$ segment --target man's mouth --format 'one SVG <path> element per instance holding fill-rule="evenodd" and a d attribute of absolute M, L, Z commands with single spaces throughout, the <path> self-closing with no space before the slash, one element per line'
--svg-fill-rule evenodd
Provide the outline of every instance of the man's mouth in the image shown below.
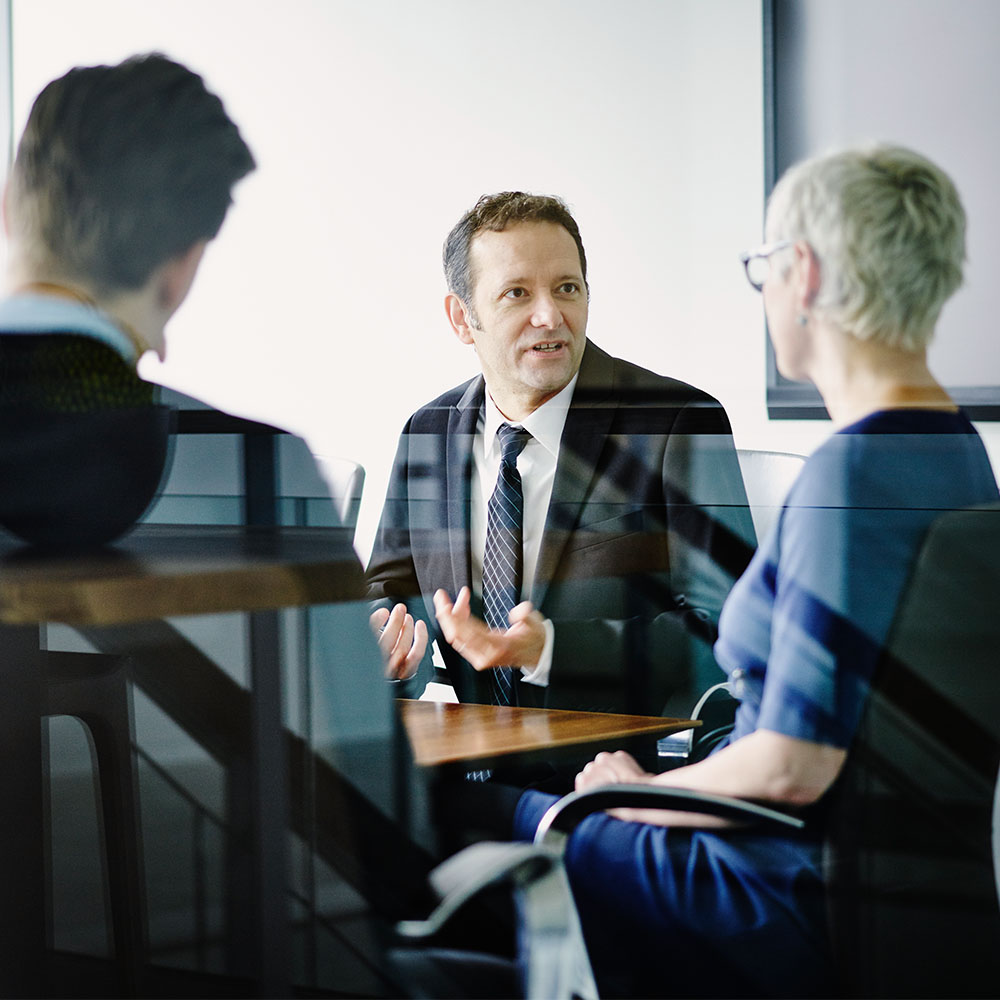
<path fill-rule="evenodd" d="M 532 350 L 541 353 L 549 353 L 557 351 L 563 346 L 561 342 L 544 342 L 546 343 L 537 344 L 533 346 Z"/>

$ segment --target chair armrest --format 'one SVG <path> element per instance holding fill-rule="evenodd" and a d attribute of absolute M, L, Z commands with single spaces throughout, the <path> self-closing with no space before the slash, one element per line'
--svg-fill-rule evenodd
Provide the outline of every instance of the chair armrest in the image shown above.
<path fill-rule="evenodd" d="M 658 808 L 700 813 L 738 821 L 742 820 L 787 829 L 802 829 L 806 824 L 801 818 L 745 800 L 686 789 L 655 785 L 622 783 L 602 786 L 566 795 L 553 805 L 542 818 L 536 830 L 534 843 L 539 846 L 547 846 L 561 853 L 565 841 L 579 822 L 592 813 L 620 807 L 643 808 Z"/>
<path fill-rule="evenodd" d="M 466 848 L 434 869 L 430 877 L 432 884 L 443 900 L 426 921 L 402 921 L 396 925 L 397 933 L 406 938 L 425 938 L 436 934 L 448 919 L 468 900 L 483 889 L 501 881 L 512 881 L 517 899 L 520 926 L 519 964 L 521 969 L 523 997 L 550 1000 L 597 1000 L 598 995 L 573 898 L 560 853 L 548 847 L 521 843 L 482 842 Z M 455 955 L 437 954 L 437 962 L 454 964 Z M 419 995 L 439 996 L 439 991 Z"/>
<path fill-rule="evenodd" d="M 397 923 L 396 930 L 403 938 L 426 938 L 438 933 L 451 916 L 479 892 L 497 883 L 509 880 L 518 886 L 533 881 L 560 862 L 560 854 L 548 847 L 522 843 L 482 842 L 467 847 L 435 868 L 430 875 L 431 884 L 442 901 L 425 920 L 405 920 Z"/>
<path fill-rule="evenodd" d="M 657 752 L 660 757 L 693 761 L 704 757 L 732 731 L 737 702 L 733 697 L 730 681 L 716 683 L 705 690 L 690 713 L 690 718 L 708 725 L 668 735 L 657 740 Z"/>

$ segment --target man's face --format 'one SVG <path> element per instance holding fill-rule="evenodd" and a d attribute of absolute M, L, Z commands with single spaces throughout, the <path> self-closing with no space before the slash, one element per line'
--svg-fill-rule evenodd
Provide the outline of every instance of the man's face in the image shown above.
<path fill-rule="evenodd" d="M 507 419 L 521 419 L 564 388 L 578 371 L 584 349 L 588 309 L 587 294 L 576 244 L 566 228 L 551 222 L 521 222 L 501 232 L 483 231 L 474 238 L 469 251 L 473 283 L 472 304 L 478 325 L 454 294 L 447 298 L 449 316 L 460 341 L 474 345 L 495 403 Z"/>

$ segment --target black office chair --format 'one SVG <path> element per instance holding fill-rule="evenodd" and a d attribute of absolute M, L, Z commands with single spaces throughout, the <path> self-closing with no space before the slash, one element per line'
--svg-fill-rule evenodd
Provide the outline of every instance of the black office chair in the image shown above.
<path fill-rule="evenodd" d="M 834 789 L 826 848 L 831 932 L 845 991 L 857 996 L 995 996 L 1000 985 L 1000 913 L 996 899 L 1000 869 L 1000 801 L 997 797 L 1000 741 L 1000 504 L 948 513 L 934 523 L 923 546 L 895 620 L 888 649 L 875 679 L 865 716 L 845 768 Z"/>
<path fill-rule="evenodd" d="M 931 527 L 904 593 L 855 743 L 825 806 L 824 864 L 828 889 L 828 927 L 839 978 L 830 995 L 869 997 L 995 997 L 1000 980 L 1000 681 L 1000 503 L 945 514 Z M 534 844 L 544 858 L 558 852 L 577 823 L 592 812 L 620 806 L 677 808 L 765 823 L 776 829 L 801 825 L 800 819 L 743 802 L 677 789 L 619 785 L 565 796 L 543 817 Z M 469 895 L 470 886 L 451 887 L 453 892 Z M 572 995 L 564 981 L 561 996 Z"/>

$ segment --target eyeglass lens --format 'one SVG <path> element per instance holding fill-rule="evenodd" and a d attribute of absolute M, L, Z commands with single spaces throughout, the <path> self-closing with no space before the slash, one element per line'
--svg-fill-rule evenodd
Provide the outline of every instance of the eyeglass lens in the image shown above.
<path fill-rule="evenodd" d="M 746 263 L 746 272 L 749 279 L 752 284 L 759 289 L 767 278 L 770 267 L 770 260 L 768 256 L 751 256 Z"/>

